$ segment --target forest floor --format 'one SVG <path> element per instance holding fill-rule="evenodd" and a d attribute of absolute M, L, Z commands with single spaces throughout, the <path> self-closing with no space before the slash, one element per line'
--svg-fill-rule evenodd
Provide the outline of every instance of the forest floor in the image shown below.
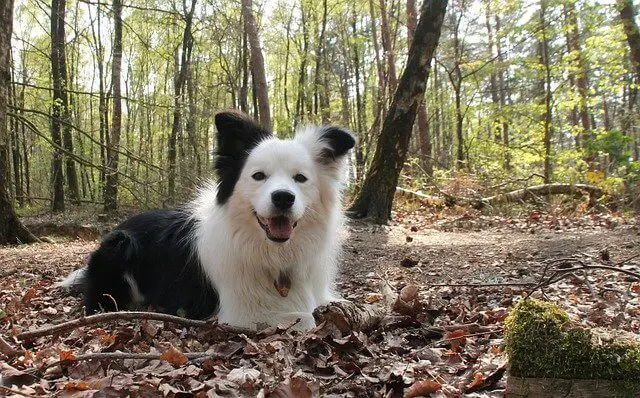
<path fill-rule="evenodd" d="M 1 363 L 0 394 L 75 396 L 155 396 L 271 396 L 275 397 L 342 396 L 442 396 L 503 397 L 507 380 L 502 323 L 510 308 L 544 278 L 545 270 L 564 266 L 599 265 L 624 268 L 638 272 L 640 268 L 640 220 L 612 214 L 555 215 L 536 211 L 514 217 L 490 216 L 462 209 L 449 212 L 398 212 L 390 226 L 378 226 L 351 220 L 345 228 L 344 252 L 338 288 L 351 301 L 376 305 L 385 301 L 383 284 L 398 292 L 405 286 L 412 286 L 421 305 L 402 315 L 391 313 L 376 330 L 343 335 L 327 324 L 302 334 L 286 328 L 272 328 L 257 334 L 239 334 L 213 326 L 193 327 L 153 320 L 122 320 L 78 327 L 71 331 L 20 342 L 15 334 L 76 319 L 78 298 L 66 295 L 54 284 L 78 266 L 97 244 L 95 227 L 71 232 L 85 239 L 54 238 L 59 242 L 0 248 L 0 335 L 14 348 L 26 350 Z M 606 270 L 585 269 L 533 293 L 561 304 L 575 321 L 589 328 L 598 328 L 613 336 L 640 336 L 640 283 L 623 274 Z M 54 221 L 49 220 L 49 234 L 54 234 Z M 33 224 L 45 224 L 38 218 L 27 221 Z M 95 353 L 111 353 L 99 358 Z"/>

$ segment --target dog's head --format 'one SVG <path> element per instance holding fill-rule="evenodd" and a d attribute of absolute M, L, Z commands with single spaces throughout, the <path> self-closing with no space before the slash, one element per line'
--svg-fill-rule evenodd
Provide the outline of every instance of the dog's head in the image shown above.
<path fill-rule="evenodd" d="M 309 127 L 298 133 L 293 140 L 280 140 L 245 115 L 235 112 L 217 113 L 215 120 L 218 131 L 216 168 L 219 182 L 217 200 L 220 205 L 228 204 L 239 217 L 250 215 L 257 231 L 261 231 L 269 240 L 281 243 L 287 241 L 295 235 L 295 230 L 299 223 L 309 222 L 317 218 L 330 199 L 328 195 L 336 196 L 341 180 L 345 155 L 356 144 L 353 136 L 345 130 L 335 126 Z"/>

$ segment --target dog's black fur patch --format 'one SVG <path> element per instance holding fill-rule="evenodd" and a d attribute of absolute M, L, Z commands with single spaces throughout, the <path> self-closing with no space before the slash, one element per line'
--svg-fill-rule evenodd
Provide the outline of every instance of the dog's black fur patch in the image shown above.
<path fill-rule="evenodd" d="M 219 183 L 217 195 L 217 200 L 219 204 L 224 204 L 232 194 L 246 160 L 250 151 L 263 140 L 272 136 L 272 133 L 261 126 L 244 114 L 232 111 L 216 113 L 215 120 L 216 126 L 218 130 L 215 167 Z"/>
<path fill-rule="evenodd" d="M 329 144 L 329 148 L 325 148 L 320 154 L 320 162 L 325 163 L 334 160 L 346 154 L 349 150 L 355 146 L 355 140 L 352 134 L 345 129 L 334 126 L 328 126 L 324 127 L 320 136 L 320 139 L 325 141 Z"/>
<path fill-rule="evenodd" d="M 112 232 L 105 236 L 100 246 L 90 257 L 84 284 L 84 303 L 88 312 L 95 312 L 103 309 L 108 311 L 119 310 L 132 309 L 133 301 L 132 290 L 126 279 L 127 273 L 134 280 L 144 298 L 143 306 L 152 306 L 156 310 L 198 319 L 204 319 L 217 313 L 219 301 L 217 292 L 203 273 L 195 250 L 193 239 L 194 222 L 185 211 L 175 209 L 145 212 L 123 222 Z"/>

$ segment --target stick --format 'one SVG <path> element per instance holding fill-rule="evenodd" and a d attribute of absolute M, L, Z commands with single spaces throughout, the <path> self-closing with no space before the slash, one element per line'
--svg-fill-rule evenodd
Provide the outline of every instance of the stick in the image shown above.
<path fill-rule="evenodd" d="M 13 268 L 13 269 L 0 273 L 0 278 L 4 278 L 8 276 L 10 276 L 16 273 L 17 273 L 18 269 L 17 268 Z"/>
<path fill-rule="evenodd" d="M 423 286 L 432 287 L 475 287 L 479 288 L 488 287 L 497 287 L 520 286 L 531 286 L 536 284 L 533 282 L 506 282 L 504 283 L 488 283 L 484 284 L 462 283 L 448 283 L 430 284 L 426 284 Z"/>
<path fill-rule="evenodd" d="M 99 323 L 121 320 L 137 320 L 142 319 L 169 322 L 188 327 L 217 327 L 226 332 L 239 334 L 243 333 L 248 335 L 255 334 L 253 330 L 217 324 L 217 320 L 211 321 L 196 320 L 184 318 L 173 315 L 153 312 L 130 311 L 118 312 L 103 313 L 80 318 L 60 324 L 18 334 L 16 338 L 22 341 L 30 341 L 43 336 L 54 335 L 83 326 L 91 325 Z"/>
<path fill-rule="evenodd" d="M 16 356 L 20 351 L 16 350 L 1 336 L 0 337 L 0 353 L 10 358 Z"/>
<path fill-rule="evenodd" d="M 319 325 L 323 322 L 328 322 L 333 324 L 344 334 L 354 331 L 366 331 L 374 328 L 380 323 L 384 316 L 389 311 L 383 307 L 367 305 L 362 305 L 347 301 L 336 301 L 316 308 L 313 313 L 316 324 Z"/>

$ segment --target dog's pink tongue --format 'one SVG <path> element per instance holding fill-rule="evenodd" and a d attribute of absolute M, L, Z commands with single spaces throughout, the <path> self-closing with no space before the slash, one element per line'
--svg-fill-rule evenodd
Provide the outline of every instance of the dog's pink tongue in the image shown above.
<path fill-rule="evenodd" d="M 267 224 L 269 231 L 270 236 L 275 238 L 282 239 L 289 239 L 291 236 L 294 228 L 294 224 L 289 218 L 282 216 L 277 217 L 267 218 Z"/>

